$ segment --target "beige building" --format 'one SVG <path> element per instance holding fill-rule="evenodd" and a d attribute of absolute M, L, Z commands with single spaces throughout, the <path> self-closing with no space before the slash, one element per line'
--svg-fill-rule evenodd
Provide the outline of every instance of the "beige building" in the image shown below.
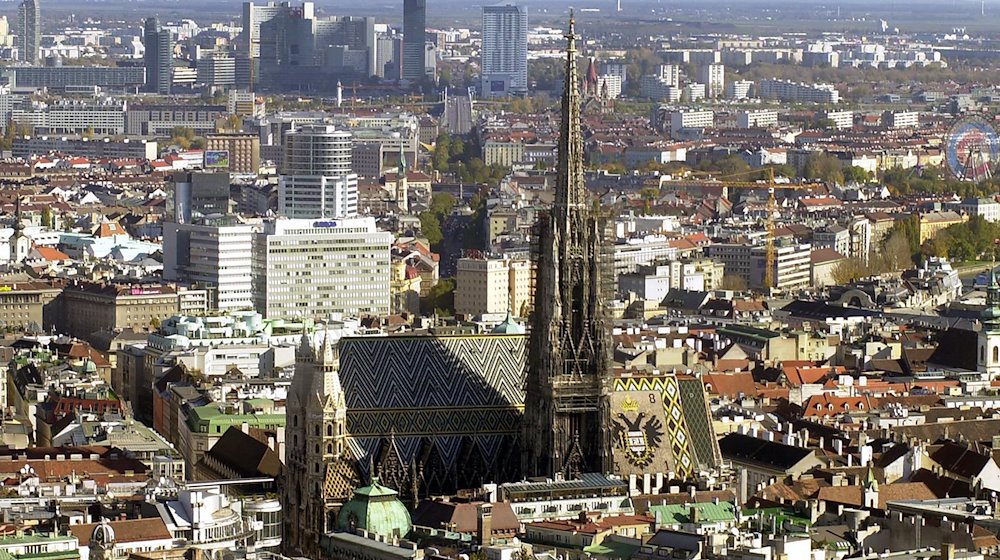
<path fill-rule="evenodd" d="M 40 281 L 30 281 L 28 282 L 0 283 L 0 329 L 7 329 L 15 331 L 23 331 L 29 326 L 39 329 L 46 329 L 54 323 L 58 315 L 60 301 L 59 296 L 62 292 L 62 286 L 58 284 Z"/>
<path fill-rule="evenodd" d="M 188 294 L 203 294 L 202 290 L 180 291 L 171 285 L 102 284 L 83 282 L 65 287 L 63 294 L 62 329 L 69 334 L 86 339 L 94 332 L 126 329 L 145 330 L 180 312 L 191 312 L 186 302 Z M 207 300 L 201 299 L 200 311 L 205 313 Z"/>
<path fill-rule="evenodd" d="M 919 220 L 919 241 L 921 243 L 936 236 L 938 232 L 950 226 L 966 222 L 969 216 L 951 211 L 932 211 L 920 215 Z"/>
<path fill-rule="evenodd" d="M 509 142 L 487 141 L 483 147 L 484 164 L 488 166 L 493 165 L 498 165 L 506 167 L 510 167 L 517 163 L 522 161 L 524 156 L 524 144 L 519 142 Z"/>
<path fill-rule="evenodd" d="M 207 134 L 205 140 L 205 151 L 227 151 L 229 155 L 228 170 L 233 173 L 258 173 L 260 166 L 260 137 L 254 134 L 231 133 Z M 206 161 L 206 167 L 210 164 Z"/>
<path fill-rule="evenodd" d="M 455 313 L 468 315 L 497 314 L 509 311 L 518 316 L 526 316 L 531 309 L 533 265 L 527 257 L 495 257 L 491 258 L 463 258 L 458 261 L 456 277 L 455 300 Z"/>

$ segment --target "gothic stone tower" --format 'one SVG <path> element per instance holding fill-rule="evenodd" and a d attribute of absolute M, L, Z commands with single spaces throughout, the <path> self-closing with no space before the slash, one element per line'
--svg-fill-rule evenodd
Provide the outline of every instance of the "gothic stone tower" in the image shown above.
<path fill-rule="evenodd" d="M 550 212 L 539 220 L 537 237 L 535 307 L 530 338 L 523 440 L 523 473 L 528 476 L 573 476 L 582 472 L 606 472 L 611 465 L 605 418 L 605 389 L 610 363 L 610 339 L 604 317 L 604 297 L 608 290 L 603 235 L 604 222 L 599 218 L 584 185 L 583 142 L 580 120 L 580 99 L 574 21 L 571 14 L 569 30 L 559 146 L 555 202 Z"/>
<path fill-rule="evenodd" d="M 334 529 L 339 507 L 349 498 L 354 488 L 361 484 L 346 444 L 346 403 L 339 376 L 339 349 L 326 339 L 318 351 L 314 350 L 307 336 L 303 335 L 301 344 L 296 356 L 296 370 L 288 396 L 287 407 L 289 422 L 287 427 L 286 476 L 283 492 L 283 510 L 286 522 L 284 543 L 287 551 L 308 554 L 318 551 L 321 535 Z"/>

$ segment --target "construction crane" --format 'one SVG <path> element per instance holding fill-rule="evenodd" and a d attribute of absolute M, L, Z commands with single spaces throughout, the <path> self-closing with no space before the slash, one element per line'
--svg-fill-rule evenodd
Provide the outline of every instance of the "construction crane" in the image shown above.
<path fill-rule="evenodd" d="M 729 175 L 716 178 L 704 173 L 691 173 L 696 176 L 709 176 L 705 179 L 687 180 L 680 181 L 684 186 L 701 187 L 722 187 L 727 190 L 724 194 L 728 196 L 728 189 L 755 190 L 768 189 L 765 224 L 767 233 L 765 255 L 764 288 L 769 289 L 775 287 L 775 279 L 777 256 L 777 249 L 775 243 L 775 222 L 774 218 L 778 211 L 778 207 L 775 193 L 777 189 L 810 190 L 816 185 L 785 183 L 779 183 L 775 181 L 772 167 L 765 170 L 766 178 L 759 181 L 733 180 L 737 178 L 757 173 L 761 170 L 756 170 Z"/>

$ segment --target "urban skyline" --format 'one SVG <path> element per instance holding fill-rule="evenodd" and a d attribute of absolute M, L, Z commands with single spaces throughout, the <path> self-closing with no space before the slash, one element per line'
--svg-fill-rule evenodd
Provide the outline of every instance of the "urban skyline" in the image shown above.
<path fill-rule="evenodd" d="M 256 560 L 844 560 L 986 560 L 999 555 L 1000 289 L 996 260 L 1000 230 L 1000 65 L 990 4 L 934 5 L 817 4 L 605 2 L 582 7 L 532 1 L 477 5 L 409 0 L 345 6 L 295 0 L 185 6 L 94 4 L 70 7 L 55 0 L 24 0 L 17 15 L 0 18 L 0 111 L 0 349 L 7 360 L 0 397 L 0 555 L 15 560 L 165 560 L 204 557 Z"/>

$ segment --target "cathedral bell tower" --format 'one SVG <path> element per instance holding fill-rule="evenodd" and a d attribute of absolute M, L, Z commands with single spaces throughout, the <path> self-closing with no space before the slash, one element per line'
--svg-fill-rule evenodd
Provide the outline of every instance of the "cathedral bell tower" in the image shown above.
<path fill-rule="evenodd" d="M 995 267 L 996 267 L 995 257 L 991 269 L 987 291 L 987 298 L 986 305 L 980 317 L 982 325 L 978 335 L 978 342 L 977 369 L 991 380 L 1000 377 L 1000 286 L 997 282 Z"/>
<path fill-rule="evenodd" d="M 575 22 L 571 13 L 567 38 L 566 65 L 558 155 L 555 201 L 550 211 L 539 218 L 534 256 L 536 267 L 535 306 L 530 337 L 523 438 L 522 443 L 523 473 L 528 476 L 576 476 L 584 472 L 607 472 L 611 465 L 610 446 L 606 426 L 606 387 L 610 366 L 610 338 L 605 319 L 605 299 L 610 290 L 608 261 L 603 237 L 604 221 L 597 212 L 584 184 L 583 139 L 581 128 L 581 101 L 577 62 Z"/>
<path fill-rule="evenodd" d="M 347 499 L 358 481 L 340 476 L 348 461 L 346 422 L 346 402 L 339 375 L 339 348 L 326 337 L 319 349 L 314 349 L 308 336 L 304 334 L 296 358 L 296 372 L 288 395 L 287 412 L 289 423 L 286 429 L 286 475 L 283 493 L 283 509 L 286 520 L 285 544 L 288 550 L 306 553 L 314 552 L 323 534 L 333 530 L 340 505 Z"/>

